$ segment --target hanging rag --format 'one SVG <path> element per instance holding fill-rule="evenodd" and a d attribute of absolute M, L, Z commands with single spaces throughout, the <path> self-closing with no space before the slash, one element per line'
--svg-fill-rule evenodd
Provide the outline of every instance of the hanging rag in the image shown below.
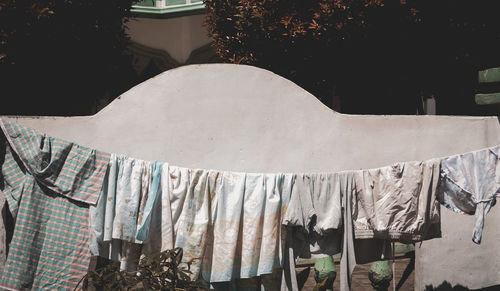
<path fill-rule="evenodd" d="M 500 195 L 500 170 L 499 155 L 500 147 L 497 146 L 463 154 L 443 158 L 441 162 L 441 177 L 437 194 L 437 199 L 446 207 L 458 213 L 464 214 L 475 215 L 475 221 L 472 238 L 474 243 L 480 244 L 486 216 L 496 201 L 496 197 Z"/>

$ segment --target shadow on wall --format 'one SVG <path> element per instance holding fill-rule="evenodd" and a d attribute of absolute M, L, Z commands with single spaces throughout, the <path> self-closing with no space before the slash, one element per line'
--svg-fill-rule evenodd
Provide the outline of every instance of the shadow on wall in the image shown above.
<path fill-rule="evenodd" d="M 449 282 L 445 281 L 444 280 L 439 286 L 435 287 L 431 285 L 427 285 L 425 288 L 425 291 L 447 291 L 451 290 L 456 291 L 493 291 L 500 290 L 500 285 L 489 286 L 489 287 L 477 289 L 470 289 L 459 284 L 452 286 Z"/>

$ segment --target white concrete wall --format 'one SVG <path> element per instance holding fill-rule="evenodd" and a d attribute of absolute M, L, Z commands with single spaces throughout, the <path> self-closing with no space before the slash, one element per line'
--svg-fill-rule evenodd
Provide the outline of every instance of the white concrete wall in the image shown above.
<path fill-rule="evenodd" d="M 461 285 L 470 289 L 477 289 L 500 284 L 500 205 L 495 205 L 487 216 L 481 244 L 477 245 L 472 242 L 472 230 L 474 226 L 474 217 L 462 215 L 441 207 L 442 221 L 442 238 L 423 242 L 421 246 L 416 243 L 415 290 L 424 290 L 426 286 L 439 287 L 445 280 L 453 286 Z M 496 290 L 500 290 L 498 285 Z"/>
<path fill-rule="evenodd" d="M 360 116 L 339 114 L 326 107 L 313 96 L 291 82 L 268 71 L 248 66 L 223 64 L 187 66 L 168 71 L 131 89 L 94 116 L 82 117 L 7 117 L 24 125 L 38 129 L 46 133 L 105 151 L 125 154 L 142 159 L 166 161 L 179 166 L 253 172 L 304 172 L 333 171 L 383 166 L 398 161 L 418 160 L 454 154 L 500 144 L 500 127 L 497 117 L 405 116 Z M 499 262 L 500 211 L 496 209 L 488 216 L 482 245 L 476 246 L 471 242 L 472 217 L 458 216 L 443 208 L 443 230 L 446 237 L 416 246 L 419 265 L 417 269 L 418 287 L 445 281 L 475 288 L 500 283 Z"/>
<path fill-rule="evenodd" d="M 206 16 L 204 14 L 200 15 L 195 15 L 164 19 L 144 18 L 138 18 L 132 19 L 127 24 L 127 32 L 130 36 L 132 41 L 156 49 L 160 49 L 169 53 L 174 59 L 180 63 L 184 63 L 188 58 L 191 52 L 196 49 L 211 42 L 207 34 L 206 28 L 201 25 Z"/>

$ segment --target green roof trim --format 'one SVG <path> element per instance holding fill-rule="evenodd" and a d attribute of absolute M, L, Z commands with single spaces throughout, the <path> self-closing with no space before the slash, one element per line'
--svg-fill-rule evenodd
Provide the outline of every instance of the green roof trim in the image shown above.
<path fill-rule="evenodd" d="M 158 8 L 153 6 L 145 6 L 133 5 L 131 11 L 131 12 L 141 14 L 150 14 L 159 16 L 165 14 L 195 14 L 205 12 L 205 6 L 203 2 L 196 2 L 191 4 L 174 5 L 168 6 L 162 8 Z"/>
<path fill-rule="evenodd" d="M 480 71 L 479 71 L 478 75 L 478 79 L 479 83 L 485 83 L 500 82 L 500 68 L 492 68 Z"/>
<path fill-rule="evenodd" d="M 476 104 L 481 105 L 500 104 L 500 93 L 491 93 L 487 94 L 476 94 L 475 96 L 475 100 Z"/>

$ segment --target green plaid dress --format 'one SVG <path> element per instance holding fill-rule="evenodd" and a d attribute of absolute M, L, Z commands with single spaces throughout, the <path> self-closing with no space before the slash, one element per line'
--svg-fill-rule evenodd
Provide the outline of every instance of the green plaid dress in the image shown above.
<path fill-rule="evenodd" d="M 38 132 L 0 119 L 0 125 L 3 131 L 0 135 L 0 189 L 6 197 L 9 208 L 15 220 L 14 234 L 10 245 L 6 264 L 0 283 L 0 287 L 12 290 L 56 290 L 73 289 L 87 272 L 90 259 L 89 244 L 88 205 L 97 203 L 109 160 L 109 155 L 58 139 L 43 135 Z"/>

